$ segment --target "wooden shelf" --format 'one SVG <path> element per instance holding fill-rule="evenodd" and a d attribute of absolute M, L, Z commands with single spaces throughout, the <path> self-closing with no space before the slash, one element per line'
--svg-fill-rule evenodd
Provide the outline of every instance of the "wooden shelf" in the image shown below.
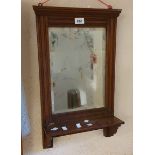
<path fill-rule="evenodd" d="M 124 122 L 117 118 L 113 116 L 110 116 L 110 117 L 95 119 L 89 119 L 89 122 L 87 123 L 80 119 L 81 120 L 76 119 L 78 120 L 72 121 L 73 120 L 66 121 L 59 123 L 58 122 L 56 123 L 53 122 L 48 128 L 47 131 L 53 137 L 63 136 L 66 135 L 73 134 L 77 133 L 90 131 L 100 129 L 104 129 L 104 135 L 107 137 L 111 136 L 116 133 L 119 126 L 122 126 L 120 125 L 125 123 Z M 78 123 L 80 123 L 81 127 L 79 128 L 76 127 L 77 122 Z M 55 127 L 59 128 L 55 131 L 50 130 Z M 67 130 L 63 130 L 62 128 L 63 126 L 67 127 Z M 114 133 L 109 134 L 112 129 L 114 130 L 115 129 Z M 90 123 L 93 124 L 90 126 L 86 125 Z"/>

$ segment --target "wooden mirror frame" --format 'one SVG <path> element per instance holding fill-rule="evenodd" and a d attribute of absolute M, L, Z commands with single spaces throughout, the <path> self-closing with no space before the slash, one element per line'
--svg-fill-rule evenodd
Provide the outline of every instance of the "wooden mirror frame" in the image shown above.
<path fill-rule="evenodd" d="M 114 116 L 114 98 L 115 76 L 115 64 L 116 42 L 116 32 L 117 18 L 122 11 L 119 9 L 101 9 L 79 8 L 66 8 L 62 7 L 40 6 L 33 6 L 36 16 L 37 37 L 38 47 L 39 70 L 40 86 L 41 108 L 42 126 L 43 148 L 48 148 L 53 147 L 53 137 L 63 136 L 66 135 L 83 132 L 100 129 L 103 129 L 104 136 L 108 137 L 112 136 L 116 133 L 119 126 L 125 123 Z M 99 108 L 69 112 L 54 114 L 52 114 L 51 86 L 50 65 L 48 31 L 49 27 L 98 27 L 106 27 L 106 57 L 105 80 L 105 105 L 103 108 Z M 85 19 L 85 24 L 79 25 L 75 25 L 74 20 L 75 18 L 79 18 L 81 17 Z M 89 127 L 83 124 L 83 120 L 89 120 L 93 125 Z M 60 128 L 64 125 L 68 127 L 68 131 L 64 131 Z M 57 131 L 51 131 L 51 128 L 55 126 L 60 129 Z M 76 128 L 75 123 L 81 123 L 82 127 L 80 128 Z"/>

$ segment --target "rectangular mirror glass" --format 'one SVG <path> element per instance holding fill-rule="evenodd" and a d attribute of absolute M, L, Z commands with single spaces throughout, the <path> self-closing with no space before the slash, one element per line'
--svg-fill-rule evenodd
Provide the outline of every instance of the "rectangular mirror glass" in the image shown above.
<path fill-rule="evenodd" d="M 60 28 L 51 27 L 49 30 L 49 37 L 50 59 L 51 83 L 51 87 L 52 109 L 53 113 L 58 113 L 89 109 L 95 108 L 99 108 L 104 107 L 105 103 L 105 70 L 106 36 L 106 29 L 104 28 Z"/>

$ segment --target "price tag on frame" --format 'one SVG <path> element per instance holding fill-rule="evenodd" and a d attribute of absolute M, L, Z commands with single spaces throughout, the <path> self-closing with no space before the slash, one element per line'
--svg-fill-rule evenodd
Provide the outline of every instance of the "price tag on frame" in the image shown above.
<path fill-rule="evenodd" d="M 85 23 L 84 18 L 75 18 L 75 24 L 84 24 Z"/>

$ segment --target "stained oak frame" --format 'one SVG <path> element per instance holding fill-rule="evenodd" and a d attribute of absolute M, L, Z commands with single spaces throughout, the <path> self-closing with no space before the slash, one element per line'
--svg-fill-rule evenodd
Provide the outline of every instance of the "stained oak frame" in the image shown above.
<path fill-rule="evenodd" d="M 53 147 L 53 137 L 61 136 L 71 134 L 100 129 L 103 129 L 104 133 L 104 136 L 108 137 L 114 135 L 117 131 L 118 127 L 122 124 L 124 124 L 124 122 L 114 116 L 114 97 L 115 75 L 115 64 L 116 42 L 116 32 L 117 18 L 122 11 L 119 9 L 105 9 L 71 8 L 58 7 L 40 6 L 33 6 L 36 16 L 37 37 L 38 47 L 39 72 L 40 82 L 41 111 L 42 121 L 42 130 L 43 144 L 43 148 Z M 51 98 L 50 61 L 49 51 L 48 28 L 51 27 L 106 27 L 106 58 L 105 81 L 105 104 L 104 108 L 98 108 L 86 110 L 82 110 L 73 112 L 69 112 L 56 114 L 52 114 Z M 70 129 L 68 131 L 64 131 L 60 130 L 57 132 L 51 132 L 51 128 L 54 126 L 60 127 L 61 129 L 62 125 L 67 125 Z M 75 25 L 74 18 L 78 18 L 82 17 L 86 20 L 84 25 Z M 81 122 L 85 119 L 90 119 L 94 125 L 91 127 L 87 127 Z M 82 128 L 78 129 L 75 128 L 75 123 L 80 122 L 83 126 Z"/>

